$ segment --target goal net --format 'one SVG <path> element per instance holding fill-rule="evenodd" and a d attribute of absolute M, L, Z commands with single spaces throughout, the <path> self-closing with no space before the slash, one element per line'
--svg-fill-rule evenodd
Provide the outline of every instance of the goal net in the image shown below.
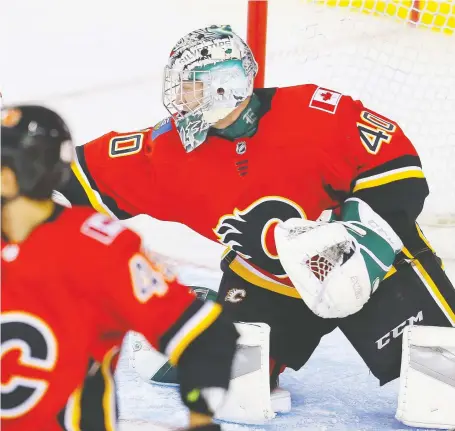
<path fill-rule="evenodd" d="M 397 121 L 414 144 L 420 154 L 431 192 L 419 221 L 426 225 L 455 225 L 455 93 L 455 1 L 341 0 L 268 0 L 267 22 L 258 14 L 252 14 L 250 1 L 249 35 L 258 54 L 266 35 L 265 85 L 270 86 L 296 85 L 309 82 L 340 91 L 359 99 L 368 107 Z M 266 2 L 255 2 L 260 9 Z"/>

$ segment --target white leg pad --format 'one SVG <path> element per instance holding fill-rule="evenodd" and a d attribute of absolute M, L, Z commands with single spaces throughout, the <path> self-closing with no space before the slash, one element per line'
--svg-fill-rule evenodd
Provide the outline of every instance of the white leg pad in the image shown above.
<path fill-rule="evenodd" d="M 281 388 L 277 388 L 272 391 L 271 396 L 272 409 L 276 413 L 289 413 L 291 409 L 291 397 L 289 391 L 285 390 Z"/>
<path fill-rule="evenodd" d="M 151 346 L 142 334 L 130 331 L 128 335 L 129 359 L 129 364 L 130 368 L 135 370 L 144 381 L 148 383 L 155 383 L 166 386 L 176 386 L 178 385 L 176 381 L 167 383 L 163 382 L 162 374 L 171 369 L 171 366 L 168 361 L 167 357 L 156 350 Z"/>
<path fill-rule="evenodd" d="M 278 389 L 271 398 L 269 378 L 269 350 L 270 328 L 266 323 L 246 323 L 240 322 L 235 324 L 240 334 L 238 342 L 238 349 L 233 366 L 233 377 L 230 384 L 230 389 L 226 401 L 216 414 L 217 419 L 233 422 L 249 424 L 260 424 L 265 423 L 276 416 L 276 412 L 288 412 L 290 408 L 290 396 L 288 391 Z"/>
<path fill-rule="evenodd" d="M 424 326 L 408 326 L 403 333 L 403 349 L 398 406 L 396 414 L 397 419 L 407 425 L 417 427 L 446 429 L 455 427 L 455 328 Z"/>
<path fill-rule="evenodd" d="M 269 350 L 270 328 L 266 323 L 249 323 L 237 322 L 236 327 L 240 334 L 238 342 L 237 351 L 233 366 L 233 376 L 227 398 L 225 402 L 215 415 L 217 419 L 233 422 L 249 424 L 263 424 L 275 417 L 276 413 L 288 413 L 291 409 L 291 400 L 290 393 L 284 389 L 278 388 L 270 394 L 269 361 Z M 170 367 L 167 361 L 167 357 L 156 351 L 151 347 L 142 334 L 131 332 L 129 335 L 130 365 L 140 376 L 143 380 L 149 383 L 157 383 L 161 385 L 176 385 L 176 383 L 165 383 L 158 377 Z"/>

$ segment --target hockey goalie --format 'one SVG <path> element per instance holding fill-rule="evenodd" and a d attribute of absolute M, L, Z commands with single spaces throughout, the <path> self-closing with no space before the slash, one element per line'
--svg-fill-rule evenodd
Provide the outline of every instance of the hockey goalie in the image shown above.
<path fill-rule="evenodd" d="M 431 364 L 450 364 L 455 336 L 455 291 L 438 258 L 416 222 L 429 191 L 420 156 L 398 123 L 340 92 L 314 83 L 280 88 L 253 88 L 257 65 L 249 46 L 228 26 L 213 26 L 196 30 L 182 37 L 172 49 L 164 73 L 162 102 L 171 115 L 153 127 L 126 133 L 110 132 L 78 148 L 71 182 L 61 191 L 73 204 L 86 203 L 123 219 L 144 213 L 161 220 L 181 222 L 200 234 L 227 247 L 221 265 L 223 273 L 217 299 L 238 321 L 267 324 L 270 328 L 268 372 L 270 394 L 279 387 L 279 374 L 286 368 L 297 370 L 304 366 L 324 335 L 339 327 L 382 386 L 402 375 L 398 417 L 407 424 L 442 428 L 455 424 L 455 409 L 447 407 L 446 399 L 455 399 L 455 389 L 451 382 L 452 368 L 444 366 L 444 379 L 436 380 L 416 369 L 414 357 L 401 352 L 426 352 Z M 423 319 L 403 338 L 402 333 L 412 317 L 422 313 Z M 378 347 L 377 341 L 397 327 L 397 336 L 389 338 Z M 333 213 L 327 220 L 317 220 L 327 208 Z M 249 399 L 261 396 L 255 390 Z M 430 393 L 425 389 L 436 385 Z"/>

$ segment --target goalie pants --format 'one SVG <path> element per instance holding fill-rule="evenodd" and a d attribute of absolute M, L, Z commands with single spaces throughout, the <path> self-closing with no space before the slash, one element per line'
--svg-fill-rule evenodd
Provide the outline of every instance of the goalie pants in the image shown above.
<path fill-rule="evenodd" d="M 249 283 L 226 267 L 219 290 L 218 301 L 239 321 L 258 321 L 267 323 L 271 327 L 270 354 L 279 369 L 282 364 L 297 370 L 306 363 L 324 335 L 339 327 L 372 372 L 379 380 L 381 385 L 399 377 L 401 360 L 401 335 L 405 326 L 410 324 L 438 326 L 455 326 L 455 290 L 441 266 L 438 258 L 428 248 L 416 257 L 402 254 L 397 258 L 396 271 L 384 280 L 366 305 L 356 314 L 340 319 L 324 319 L 317 316 L 309 309 L 301 299 L 285 296 Z M 225 300 L 229 290 L 234 288 L 243 290 L 246 295 L 236 303 Z"/>

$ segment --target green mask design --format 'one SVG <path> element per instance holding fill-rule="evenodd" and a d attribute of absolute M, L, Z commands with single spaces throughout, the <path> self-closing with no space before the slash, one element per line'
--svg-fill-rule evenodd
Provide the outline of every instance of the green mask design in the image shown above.
<path fill-rule="evenodd" d="M 224 129 L 213 129 L 213 133 L 216 135 L 232 141 L 242 137 L 251 137 L 256 133 L 260 116 L 260 108 L 261 106 L 259 98 L 254 94 L 253 94 L 247 106 L 235 122 Z"/>

